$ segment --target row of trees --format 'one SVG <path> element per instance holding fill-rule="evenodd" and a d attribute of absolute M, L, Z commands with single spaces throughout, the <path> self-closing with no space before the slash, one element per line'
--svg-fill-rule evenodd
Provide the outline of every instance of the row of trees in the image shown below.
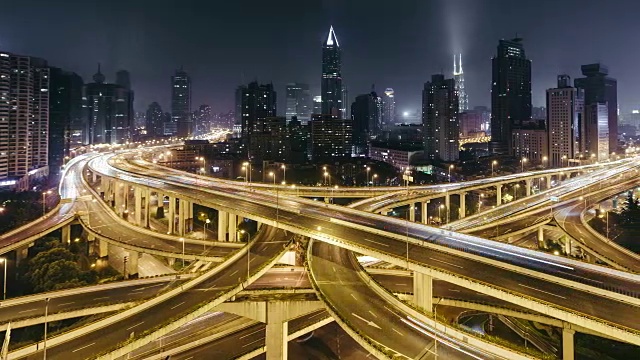
<path fill-rule="evenodd" d="M 620 221 L 622 226 L 627 227 L 640 227 L 640 200 L 633 197 L 633 191 L 629 191 L 626 203 L 626 205 L 623 209 L 620 214 Z"/>

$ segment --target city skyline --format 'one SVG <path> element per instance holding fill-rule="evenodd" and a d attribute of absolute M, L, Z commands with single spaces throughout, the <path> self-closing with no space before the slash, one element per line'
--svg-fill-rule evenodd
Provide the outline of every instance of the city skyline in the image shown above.
<path fill-rule="evenodd" d="M 87 81 L 95 71 L 96 62 L 101 62 L 106 75 L 126 68 L 131 74 L 132 88 L 136 90 L 136 111 L 144 111 L 151 102 L 158 101 L 163 108 L 169 108 L 168 75 L 182 65 L 193 79 L 193 105 L 211 104 L 214 112 L 225 112 L 233 108 L 233 89 L 254 79 L 262 83 L 273 82 L 277 91 L 283 93 L 287 82 L 309 83 L 312 95 L 320 94 L 319 74 L 321 70 L 318 60 L 329 26 L 333 26 L 339 36 L 343 53 L 343 77 L 352 97 L 367 92 L 373 82 L 380 90 L 390 86 L 395 89 L 398 114 L 419 109 L 421 87 L 431 74 L 441 72 L 448 76 L 451 72 L 451 55 L 462 52 L 464 59 L 466 87 L 471 107 L 490 104 L 490 61 L 496 40 L 512 38 L 517 32 L 523 39 L 532 62 L 532 93 L 534 106 L 544 106 L 546 89 L 553 87 L 557 75 L 563 73 L 578 78 L 581 64 L 601 62 L 609 66 L 612 76 L 619 79 L 621 113 L 626 113 L 640 104 L 640 75 L 633 66 L 634 50 L 624 46 L 624 36 L 639 27 L 631 15 L 640 4 L 620 0 L 605 7 L 568 0 L 560 2 L 493 1 L 481 4 L 468 1 L 428 2 L 407 1 L 383 9 L 362 6 L 363 2 L 318 1 L 301 4 L 291 1 L 280 1 L 277 7 L 255 2 L 248 6 L 230 4 L 210 5 L 216 12 L 186 10 L 199 7 L 180 7 L 177 2 L 155 8 L 139 4 L 127 4 L 127 15 L 116 23 L 116 13 L 104 5 L 79 3 L 63 13 L 55 9 L 55 5 L 36 1 L 21 2 L 1 14 L 2 50 L 45 58 L 54 66 L 77 72 Z M 53 13 L 62 22 L 77 21 L 91 31 L 80 34 L 65 26 L 51 28 L 43 32 L 33 25 Z M 257 28 L 261 29 L 261 41 L 250 48 L 237 45 Z M 565 31 L 557 33 L 550 27 L 539 26 L 542 20 L 563 22 Z M 190 20 L 180 21 L 169 31 L 164 27 L 173 16 Z M 305 14 L 298 18 L 285 15 L 289 10 Z M 244 26 L 236 28 L 233 22 L 242 16 Z M 516 15 L 503 19 L 499 16 L 511 10 Z M 596 17 L 603 21 L 592 22 L 579 20 Z M 283 16 L 290 20 L 286 26 L 279 21 Z M 574 15 L 568 19 L 561 15 L 568 11 Z M 278 107 L 284 110 L 282 96 Z M 17 24 L 15 19 L 28 19 Z"/>

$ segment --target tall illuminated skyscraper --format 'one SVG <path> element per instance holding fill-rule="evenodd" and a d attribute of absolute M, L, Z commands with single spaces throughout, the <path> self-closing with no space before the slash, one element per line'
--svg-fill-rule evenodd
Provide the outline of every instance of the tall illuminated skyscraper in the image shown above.
<path fill-rule="evenodd" d="M 381 124 L 383 129 L 389 126 L 392 126 L 395 121 L 396 112 L 395 103 L 395 96 L 393 88 L 386 88 L 384 92 L 384 96 L 382 98 L 383 109 L 382 116 Z"/>
<path fill-rule="evenodd" d="M 322 78 L 321 82 L 322 114 L 334 116 L 338 118 L 342 118 L 345 107 L 343 103 L 343 89 L 341 73 L 341 54 L 338 41 L 332 26 L 331 25 L 327 40 L 323 43 L 322 58 Z"/>
<path fill-rule="evenodd" d="M 459 62 L 457 66 L 456 57 L 454 53 L 454 63 L 453 74 L 456 86 L 456 90 L 458 91 L 459 101 L 459 112 L 463 111 L 468 110 L 468 96 L 465 89 L 464 76 L 462 65 L 462 56 L 463 55 L 459 54 Z"/>
<path fill-rule="evenodd" d="M 182 137 L 191 137 L 193 134 L 193 124 L 191 116 L 191 89 L 190 78 L 186 72 L 181 68 L 175 72 L 174 76 L 171 77 L 172 90 L 171 107 L 172 121 L 177 125 L 177 136 Z"/>

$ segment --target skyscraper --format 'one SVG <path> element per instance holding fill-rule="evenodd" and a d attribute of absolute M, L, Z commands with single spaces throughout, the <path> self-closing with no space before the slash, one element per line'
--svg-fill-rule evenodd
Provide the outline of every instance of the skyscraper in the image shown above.
<path fill-rule="evenodd" d="M 267 132 L 267 119 L 276 116 L 276 93 L 272 84 L 259 84 L 255 81 L 242 88 L 242 100 L 241 104 L 242 108 L 241 119 L 241 136 L 248 149 L 257 147 L 251 145 L 253 133 L 263 133 Z M 251 154 L 249 151 L 248 155 L 250 160 L 257 158 L 258 154 Z"/>
<path fill-rule="evenodd" d="M 286 85 L 286 101 L 285 99 L 286 108 L 285 113 L 287 121 L 291 120 L 293 116 L 296 116 L 299 121 L 305 126 L 311 118 L 312 108 L 312 100 L 308 84 L 298 83 L 290 83 Z"/>
<path fill-rule="evenodd" d="M 506 154 L 512 152 L 511 139 L 512 128 L 519 128 L 531 118 L 531 61 L 526 58 L 521 38 L 515 38 L 511 40 L 500 40 L 496 55 L 492 60 L 491 119 L 491 134 L 492 138 L 489 147 L 493 153 Z"/>
<path fill-rule="evenodd" d="M 454 79 L 445 79 L 443 74 L 432 75 L 431 81 L 426 83 L 423 90 L 422 111 L 424 131 L 425 133 L 425 156 L 431 160 L 439 160 L 449 162 L 459 160 L 459 125 L 458 114 L 459 102 Z"/>
<path fill-rule="evenodd" d="M 463 55 L 459 54 L 459 65 L 456 64 L 456 57 L 454 54 L 454 62 L 453 75 L 455 80 L 456 86 L 456 90 L 458 91 L 459 101 L 459 112 L 462 112 L 468 110 L 468 97 L 466 92 L 465 87 L 464 75 L 462 67 L 462 56 Z"/>
<path fill-rule="evenodd" d="M 165 117 L 161 107 L 157 102 L 152 102 L 149 106 L 146 113 L 146 125 L 147 135 L 151 137 L 160 137 L 164 135 L 164 123 Z"/>
<path fill-rule="evenodd" d="M 87 127 L 88 138 L 87 142 L 91 144 L 102 144 L 123 143 L 130 140 L 133 121 L 133 91 L 116 84 L 105 83 L 105 76 L 101 73 L 100 66 L 98 66 L 98 71 L 93 77 L 94 82 L 86 84 L 83 89 L 83 97 L 85 112 L 85 123 Z"/>
<path fill-rule="evenodd" d="M 353 154 L 358 155 L 368 155 L 368 145 L 373 135 L 380 133 L 380 113 L 381 101 L 374 90 L 370 93 L 357 96 L 351 107 L 351 114 L 353 134 L 352 139 L 354 147 Z"/>
<path fill-rule="evenodd" d="M 48 172 L 49 98 L 49 69 L 45 60 L 32 57 L 0 52 L 0 188 L 9 187 L 28 188 L 29 176 L 46 176 Z"/>
<path fill-rule="evenodd" d="M 199 108 L 194 112 L 192 117 L 194 125 L 193 127 L 194 135 L 199 135 L 204 134 L 208 132 L 210 128 L 212 117 L 212 108 L 208 105 L 204 104 L 199 106 Z"/>
<path fill-rule="evenodd" d="M 381 123 L 381 130 L 393 125 L 395 122 L 396 113 L 395 100 L 395 94 L 393 88 L 386 88 L 384 92 L 384 96 L 382 98 L 382 105 L 383 107 Z"/>
<path fill-rule="evenodd" d="M 321 114 L 322 112 L 322 97 L 320 96 L 314 96 L 313 99 L 313 109 L 312 114 Z"/>
<path fill-rule="evenodd" d="M 176 123 L 178 137 L 191 137 L 193 134 L 193 124 L 191 116 L 191 89 L 190 78 L 186 72 L 181 69 L 175 71 L 175 75 L 171 77 L 172 89 L 172 100 L 171 105 L 172 121 Z"/>
<path fill-rule="evenodd" d="M 617 130 L 618 120 L 617 111 L 618 107 L 617 98 L 617 80 L 607 76 L 609 72 L 607 67 L 598 63 L 581 66 L 582 74 L 586 77 L 575 79 L 575 86 L 584 89 L 585 105 L 589 106 L 599 104 L 606 104 L 608 109 L 608 122 L 609 144 L 609 151 L 615 152 L 617 148 Z"/>
<path fill-rule="evenodd" d="M 578 151 L 576 145 L 578 124 L 583 121 L 582 117 L 584 109 L 584 91 L 571 86 L 569 75 L 558 75 L 558 81 L 557 88 L 548 89 L 546 93 L 547 120 L 548 136 L 548 148 L 549 165 L 553 167 L 560 167 L 565 159 L 573 159 Z"/>
<path fill-rule="evenodd" d="M 342 119 L 344 106 L 343 101 L 343 89 L 341 73 L 341 53 L 338 41 L 332 26 L 331 27 L 326 42 L 324 42 L 322 50 L 322 78 L 321 82 L 322 114 L 335 116 Z"/>
<path fill-rule="evenodd" d="M 72 133 L 74 129 L 78 129 L 83 117 L 82 96 L 83 81 L 81 77 L 75 73 L 65 71 L 59 68 L 50 67 L 49 132 L 49 169 L 50 175 L 58 175 L 64 162 L 64 157 L 69 155 Z"/>
<path fill-rule="evenodd" d="M 352 121 L 349 119 L 341 119 L 331 115 L 326 115 L 314 114 L 310 123 L 312 157 L 315 162 L 328 161 L 334 161 L 338 158 L 351 156 L 353 144 L 352 141 Z"/>
<path fill-rule="evenodd" d="M 610 110 L 608 108 L 607 103 L 594 103 L 585 106 L 585 123 L 581 130 L 581 147 L 590 160 L 604 161 L 608 159 L 610 151 L 609 147 L 610 141 L 608 126 Z"/>

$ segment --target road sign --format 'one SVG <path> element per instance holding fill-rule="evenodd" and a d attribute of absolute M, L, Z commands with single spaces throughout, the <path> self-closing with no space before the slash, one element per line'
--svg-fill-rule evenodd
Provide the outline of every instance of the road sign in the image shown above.
<path fill-rule="evenodd" d="M 558 202 L 560 201 L 559 197 L 555 196 L 551 196 L 550 199 L 550 201 L 554 202 Z"/>

